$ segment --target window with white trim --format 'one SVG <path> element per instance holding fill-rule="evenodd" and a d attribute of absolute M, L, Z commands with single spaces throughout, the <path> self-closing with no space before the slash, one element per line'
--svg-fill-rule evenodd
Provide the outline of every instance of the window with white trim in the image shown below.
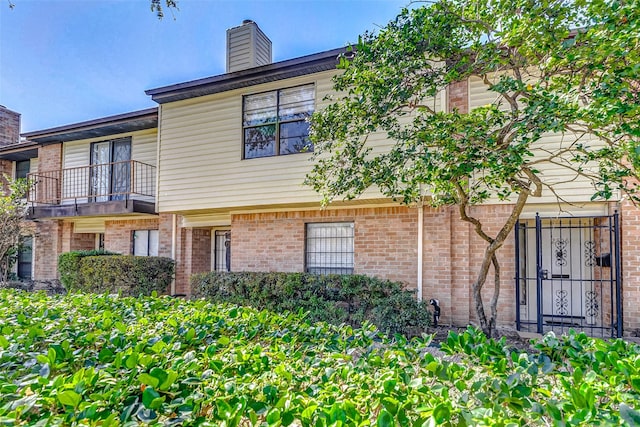
<path fill-rule="evenodd" d="M 309 84 L 290 88 L 244 96 L 243 101 L 243 158 L 247 159 L 283 155 L 313 151 L 313 146 L 309 139 L 309 123 L 306 119 L 314 112 L 315 102 L 315 84 Z"/>
<path fill-rule="evenodd" d="M 354 224 L 351 222 L 337 222 L 333 223 L 306 223 L 305 265 L 305 271 L 318 274 L 352 274 L 354 269 Z"/>
<path fill-rule="evenodd" d="M 158 256 L 159 238 L 159 230 L 135 230 L 133 233 L 133 255 L 142 256 Z"/>

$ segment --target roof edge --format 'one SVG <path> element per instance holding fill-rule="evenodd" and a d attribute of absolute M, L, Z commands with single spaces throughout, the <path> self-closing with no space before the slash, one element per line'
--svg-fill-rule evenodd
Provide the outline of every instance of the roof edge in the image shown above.
<path fill-rule="evenodd" d="M 84 128 L 93 128 L 102 125 L 124 122 L 149 116 L 158 115 L 158 107 L 154 107 L 146 109 L 114 115 L 66 125 L 30 132 L 22 133 L 21 137 L 33 140 L 47 136 L 53 136 L 60 133 L 68 133 L 69 131 L 80 130 Z"/>
<path fill-rule="evenodd" d="M 285 70 L 299 70 L 301 75 L 317 72 L 317 66 L 321 64 L 335 66 L 338 62 L 338 55 L 346 51 L 346 46 L 313 54 L 238 71 L 152 89 L 147 89 L 145 93 L 151 96 L 153 100 L 161 104 L 167 102 L 196 97 L 261 83 L 264 78 L 270 76 L 277 80 L 287 78 L 288 74 L 284 73 Z"/>

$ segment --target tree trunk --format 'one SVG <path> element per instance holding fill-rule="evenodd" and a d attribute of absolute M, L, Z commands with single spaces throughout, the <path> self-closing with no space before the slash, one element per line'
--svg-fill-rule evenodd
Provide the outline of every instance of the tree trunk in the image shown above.
<path fill-rule="evenodd" d="M 475 231 L 487 243 L 478 275 L 472 286 L 472 293 L 474 301 L 474 306 L 480 327 L 487 337 L 491 337 L 495 336 L 497 322 L 498 312 L 497 306 L 500 292 L 500 265 L 496 253 L 502 246 L 513 229 L 524 207 L 529 195 L 529 191 L 522 191 L 518 196 L 518 198 L 509 216 L 498 233 L 493 237 L 488 236 L 484 231 L 481 223 L 478 219 L 468 215 L 465 202 L 460 204 L 461 219 L 474 225 Z M 482 289 L 486 281 L 491 265 L 494 269 L 494 289 L 490 304 L 490 317 L 487 319 L 482 298 Z"/>

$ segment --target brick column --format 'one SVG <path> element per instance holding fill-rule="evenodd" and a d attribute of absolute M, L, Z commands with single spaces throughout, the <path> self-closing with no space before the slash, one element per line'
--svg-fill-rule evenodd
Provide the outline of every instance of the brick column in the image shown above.
<path fill-rule="evenodd" d="M 624 336 L 640 335 L 640 222 L 640 210 L 631 203 L 625 200 L 620 207 L 621 249 L 622 302 L 623 328 Z"/>
<path fill-rule="evenodd" d="M 182 228 L 179 232 L 178 246 L 176 256 L 176 293 L 191 295 L 191 290 L 189 281 L 192 274 L 211 271 L 211 230 L 207 228 Z"/>
<path fill-rule="evenodd" d="M 49 280 L 57 278 L 57 259 L 59 254 L 62 253 L 62 242 L 63 238 L 61 221 L 54 220 L 50 220 L 36 223 L 36 227 L 34 243 L 35 260 L 34 273 L 34 279 L 39 280 Z"/>
<path fill-rule="evenodd" d="M 456 109 L 461 113 L 469 113 L 468 96 L 468 80 L 462 81 L 453 83 L 449 85 L 448 91 L 449 111 Z"/>

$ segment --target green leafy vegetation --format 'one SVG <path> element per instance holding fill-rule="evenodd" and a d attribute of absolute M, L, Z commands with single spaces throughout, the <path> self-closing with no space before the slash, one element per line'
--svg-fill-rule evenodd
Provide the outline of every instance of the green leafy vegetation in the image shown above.
<path fill-rule="evenodd" d="M 27 182 L 23 179 L 13 180 L 5 174 L 0 177 L 0 280 L 5 282 L 10 278 L 10 274 L 12 267 L 16 260 L 17 250 L 23 235 L 28 234 L 28 228 L 24 220 L 27 213 L 27 207 L 25 197 L 27 190 Z"/>
<path fill-rule="evenodd" d="M 450 355 L 440 359 L 431 354 L 428 339 L 384 338 L 368 323 L 363 329 L 308 322 L 302 314 L 278 313 L 231 305 L 161 297 L 124 298 L 115 296 L 73 294 L 55 297 L 0 289 L 0 425 L 99 425 L 304 426 L 324 426 L 609 425 L 637 425 L 640 390 L 640 347 L 618 340 L 610 343 L 575 334 L 560 339 L 550 334 L 538 344 L 538 352 L 530 355 L 510 351 L 504 341 L 488 340 L 477 330 L 451 335 L 443 349 Z"/>
<path fill-rule="evenodd" d="M 66 289 L 71 290 L 80 286 L 80 277 L 79 273 L 81 260 L 85 257 L 92 256 L 102 256 L 117 255 L 117 253 L 104 250 L 77 250 L 63 253 L 58 256 L 58 270 L 60 277 L 60 281 Z"/>
<path fill-rule="evenodd" d="M 425 303 L 416 301 L 415 292 L 404 289 L 401 283 L 360 275 L 321 275 L 302 273 L 208 272 L 192 276 L 191 285 L 195 297 L 203 297 L 215 302 L 226 302 L 279 312 L 286 310 L 295 312 L 301 310 L 307 312 L 307 319 L 312 322 L 322 321 L 338 324 L 346 323 L 353 327 L 359 327 L 365 322 L 372 323 L 385 333 L 392 335 L 396 333 L 411 337 L 422 335 L 430 324 L 430 313 Z"/>
<path fill-rule="evenodd" d="M 74 251 L 61 254 L 58 260 L 58 267 L 60 274 L 60 280 L 68 291 L 120 293 L 127 296 L 150 295 L 154 292 L 159 293 L 166 293 L 174 274 L 175 262 L 169 258 L 159 257 L 146 257 L 126 255 L 119 255 L 111 252 L 91 250 L 93 251 Z"/>

